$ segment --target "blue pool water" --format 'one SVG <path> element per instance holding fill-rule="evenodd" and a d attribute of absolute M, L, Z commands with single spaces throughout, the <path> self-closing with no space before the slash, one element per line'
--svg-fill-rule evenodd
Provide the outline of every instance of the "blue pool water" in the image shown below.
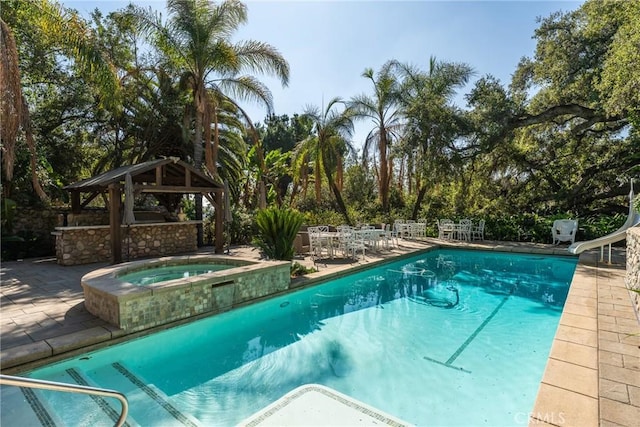
<path fill-rule="evenodd" d="M 527 413 L 531 411 L 576 263 L 576 258 L 521 255 L 453 250 L 438 250 L 368 270 L 324 284 L 131 341 L 33 371 L 28 376 L 51 380 L 92 384 L 125 392 L 131 404 L 129 425 L 234 425 L 300 385 L 318 382 L 416 425 L 459 426 L 506 426 L 527 424 Z M 69 425 L 112 425 L 101 404 L 86 397 L 36 392 Z M 92 411 L 79 415 L 78 404 L 82 407 Z"/>
<path fill-rule="evenodd" d="M 217 264 L 209 264 L 188 264 L 169 266 L 161 266 L 139 270 L 119 276 L 119 280 L 128 282 L 138 286 L 144 286 L 156 283 L 182 278 L 186 278 L 205 274 L 223 270 L 233 268 L 233 265 Z"/>

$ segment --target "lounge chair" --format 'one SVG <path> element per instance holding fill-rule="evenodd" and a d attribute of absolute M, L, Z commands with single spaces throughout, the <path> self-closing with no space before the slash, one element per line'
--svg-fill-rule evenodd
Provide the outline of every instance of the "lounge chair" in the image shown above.
<path fill-rule="evenodd" d="M 575 236 L 577 231 L 578 225 L 578 220 L 562 219 L 560 220 L 555 220 L 553 224 L 552 230 L 552 234 L 553 244 L 558 244 L 561 242 L 571 242 L 572 245 L 575 241 Z"/>

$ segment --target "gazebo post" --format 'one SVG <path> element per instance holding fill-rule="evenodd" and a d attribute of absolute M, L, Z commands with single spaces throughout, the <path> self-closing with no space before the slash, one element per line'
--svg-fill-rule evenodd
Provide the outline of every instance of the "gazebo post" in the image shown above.
<path fill-rule="evenodd" d="M 109 192 L 110 216 L 110 232 L 113 264 L 118 264 L 122 262 L 121 222 L 120 216 L 121 194 L 121 188 L 119 184 L 111 184 L 108 186 Z"/>
<path fill-rule="evenodd" d="M 80 193 L 79 191 L 72 191 L 71 194 L 71 210 L 73 214 L 80 214 L 81 210 L 81 206 Z"/>

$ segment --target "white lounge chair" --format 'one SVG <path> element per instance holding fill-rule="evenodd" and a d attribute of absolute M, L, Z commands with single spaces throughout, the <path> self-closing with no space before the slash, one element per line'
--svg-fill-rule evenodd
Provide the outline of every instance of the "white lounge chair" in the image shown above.
<path fill-rule="evenodd" d="M 571 242 L 572 245 L 575 241 L 575 236 L 577 231 L 578 225 L 578 220 L 562 219 L 560 220 L 555 220 L 553 224 L 552 230 L 552 234 L 553 244 L 558 244 L 561 242 Z"/>

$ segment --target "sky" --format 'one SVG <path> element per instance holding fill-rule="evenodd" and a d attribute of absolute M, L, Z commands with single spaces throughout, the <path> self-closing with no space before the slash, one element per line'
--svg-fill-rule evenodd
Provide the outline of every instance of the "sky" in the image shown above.
<path fill-rule="evenodd" d="M 584 1 L 564 0 L 505 0 L 497 1 L 425 0 L 403 1 L 352 0 L 336 1 L 301 0 L 293 1 L 254 0 L 245 2 L 248 8 L 248 22 L 236 33 L 235 41 L 252 39 L 271 44 L 283 55 L 290 65 L 290 81 L 286 88 L 278 80 L 268 76 L 258 76 L 272 91 L 276 115 L 300 113 L 309 105 L 320 107 L 334 97 L 346 99 L 362 93 L 372 94 L 372 83 L 361 76 L 366 67 L 377 71 L 387 61 L 393 59 L 427 70 L 431 55 L 440 61 L 461 62 L 471 65 L 475 73 L 469 84 L 455 98 L 460 107 L 466 107 L 463 95 L 472 89 L 474 81 L 490 73 L 507 86 L 522 56 L 532 57 L 535 52 L 534 30 L 539 26 L 537 19 L 558 11 L 568 12 L 577 9 Z M 124 8 L 129 0 L 61 0 L 63 6 L 73 8 L 86 15 L 97 7 L 105 13 Z M 241 103 L 254 122 L 264 121 L 266 109 L 258 105 Z M 360 147 L 372 124 L 358 121 L 353 142 L 356 147 Z M 140 6 L 164 10 L 166 0 L 133 0 Z"/>

